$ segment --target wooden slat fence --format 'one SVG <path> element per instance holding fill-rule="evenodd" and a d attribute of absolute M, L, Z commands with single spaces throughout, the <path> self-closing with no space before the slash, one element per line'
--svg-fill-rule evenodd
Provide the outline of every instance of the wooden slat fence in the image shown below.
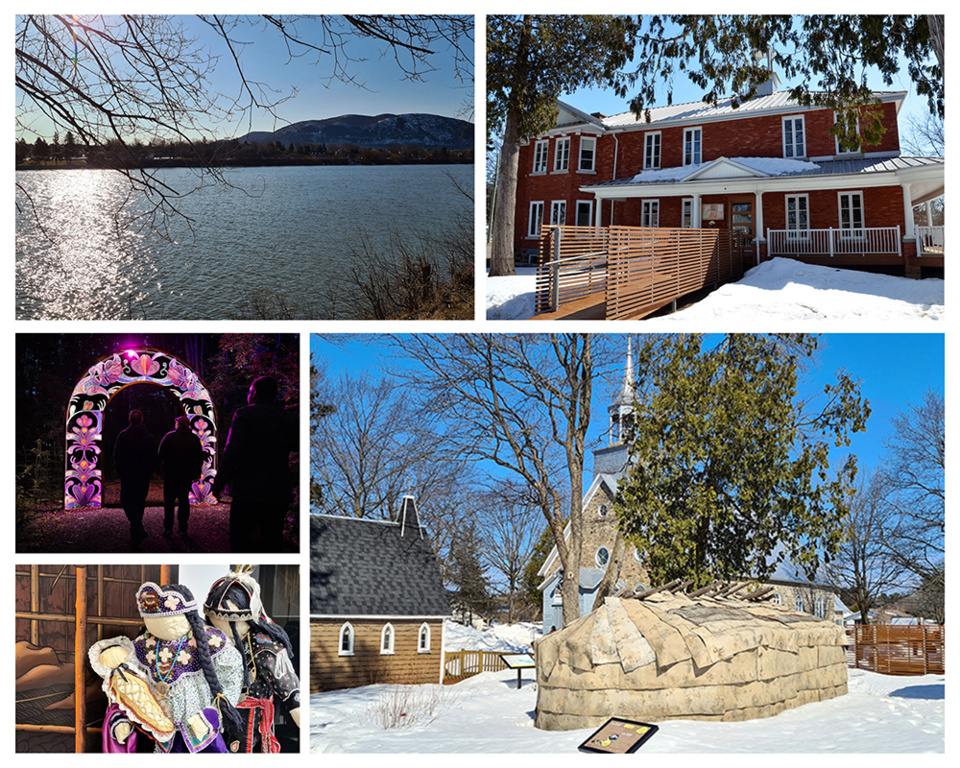
<path fill-rule="evenodd" d="M 598 293 L 602 294 L 606 288 L 607 266 L 607 254 L 610 228 L 596 227 L 550 226 L 544 228 L 539 241 L 539 256 L 536 283 L 535 311 L 539 313 L 556 309 L 561 305 Z"/>
<path fill-rule="evenodd" d="M 545 228 L 540 241 L 540 256 L 536 288 L 536 312 L 558 311 L 563 305 L 596 294 L 606 302 L 606 319 L 640 318 L 689 293 L 739 279 L 742 275 L 745 241 L 741 234 L 725 230 L 622 227 L 579 227 L 551 226 Z"/>
<path fill-rule="evenodd" d="M 847 630 L 851 642 L 848 648 L 848 666 L 893 675 L 945 674 L 945 627 L 941 625 L 918 625 L 902 626 L 882 625 L 857 625 Z"/>
<path fill-rule="evenodd" d="M 464 650 L 458 651 L 445 651 L 444 684 L 456 683 L 482 672 L 496 672 L 508 669 L 502 658 L 503 653 L 499 652 L 479 650 Z"/>

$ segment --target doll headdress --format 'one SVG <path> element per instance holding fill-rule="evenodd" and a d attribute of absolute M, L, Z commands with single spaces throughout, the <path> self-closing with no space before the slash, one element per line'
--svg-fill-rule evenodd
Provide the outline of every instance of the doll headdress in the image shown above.
<path fill-rule="evenodd" d="M 196 611 L 197 607 L 196 601 L 189 591 L 182 592 L 171 586 L 162 587 L 152 582 L 145 582 L 139 589 L 136 596 L 140 615 L 144 618 L 181 615 Z"/>
<path fill-rule="evenodd" d="M 242 566 L 238 569 L 230 572 L 227 576 L 220 579 L 211 587 L 204 605 L 204 611 L 208 617 L 218 618 L 228 621 L 237 621 L 258 622 L 265 616 L 260 595 L 260 584 L 249 574 L 254 566 Z M 238 588 L 246 596 L 245 605 L 238 605 L 231 595 L 235 596 Z"/>

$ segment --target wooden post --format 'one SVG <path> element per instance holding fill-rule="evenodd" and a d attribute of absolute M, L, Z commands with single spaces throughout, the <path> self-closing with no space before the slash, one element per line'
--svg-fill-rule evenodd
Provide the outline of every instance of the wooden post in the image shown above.
<path fill-rule="evenodd" d="M 560 266 L 561 244 L 562 237 L 560 228 L 551 229 L 551 234 L 553 238 L 553 262 L 551 266 L 551 309 L 555 311 L 559 308 L 559 276 Z"/>
<path fill-rule="evenodd" d="M 87 648 L 86 643 L 87 615 L 86 584 L 87 570 L 86 566 L 76 566 L 75 579 L 76 596 L 74 664 L 75 668 L 75 753 L 85 753 L 86 729 L 86 700 L 85 693 Z"/>

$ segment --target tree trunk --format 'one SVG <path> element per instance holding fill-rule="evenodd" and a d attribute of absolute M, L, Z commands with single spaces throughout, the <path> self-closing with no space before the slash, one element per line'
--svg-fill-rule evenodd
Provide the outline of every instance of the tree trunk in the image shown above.
<path fill-rule="evenodd" d="M 620 574 L 625 550 L 625 546 L 622 535 L 618 528 L 605 574 L 598 588 L 592 610 L 596 610 L 602 606 L 604 599 L 612 594 Z"/>
<path fill-rule="evenodd" d="M 941 72 L 944 73 L 944 15 L 930 15 L 927 16 L 931 45 L 936 56 Z"/>
<path fill-rule="evenodd" d="M 493 216 L 491 224 L 491 239 L 490 276 L 515 276 L 514 254 L 515 220 L 519 153 L 520 147 L 517 132 L 518 117 L 511 110 L 507 115 L 499 161 L 498 189 L 494 204 Z"/>

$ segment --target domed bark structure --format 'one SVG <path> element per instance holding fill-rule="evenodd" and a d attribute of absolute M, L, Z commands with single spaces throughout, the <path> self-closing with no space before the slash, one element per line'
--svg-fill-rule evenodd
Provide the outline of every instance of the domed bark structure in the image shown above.
<path fill-rule="evenodd" d="M 741 599 L 662 593 L 642 599 L 608 597 L 601 608 L 536 643 L 538 693 L 535 726 L 548 730 L 568 730 L 598 726 L 612 716 L 655 722 L 672 719 L 738 721 L 772 716 L 787 709 L 847 693 L 846 635 L 841 626 L 774 605 Z"/>

